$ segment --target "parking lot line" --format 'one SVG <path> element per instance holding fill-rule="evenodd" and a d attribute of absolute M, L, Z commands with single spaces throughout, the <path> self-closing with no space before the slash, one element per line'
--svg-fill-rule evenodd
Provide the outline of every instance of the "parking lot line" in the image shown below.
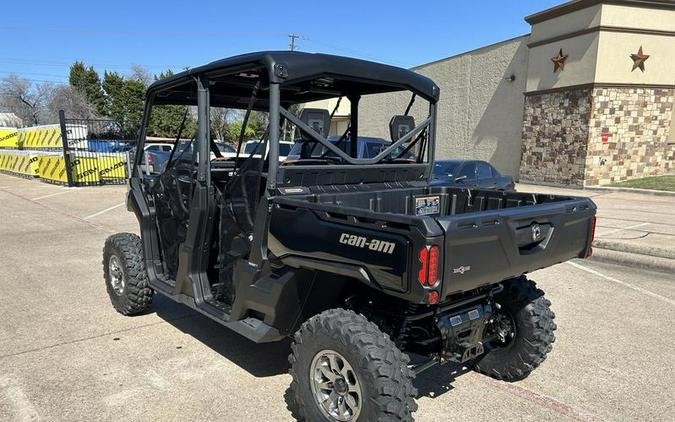
<path fill-rule="evenodd" d="M 38 201 L 34 199 L 30 199 L 21 195 L 8 190 L 3 190 L 8 194 L 20 199 L 30 202 L 60 215 L 62 215 L 77 221 L 84 223 L 97 230 L 101 230 L 110 233 L 114 233 L 111 230 L 93 222 L 84 219 L 80 217 L 63 211 L 52 207 L 44 203 Z"/>
<path fill-rule="evenodd" d="M 44 199 L 55 196 L 76 191 L 73 189 L 69 189 L 67 190 L 63 190 L 55 193 L 49 194 L 34 198 L 30 199 L 33 201 Z"/>
<path fill-rule="evenodd" d="M 576 268 L 600 277 L 608 281 L 610 281 L 623 286 L 655 298 L 663 301 L 671 305 L 675 306 L 675 300 L 668 298 L 653 292 L 634 285 L 617 279 L 613 277 L 604 274 L 600 272 L 579 264 L 571 261 L 567 261 L 566 263 Z"/>
<path fill-rule="evenodd" d="M 598 237 L 602 237 L 619 232 L 626 230 L 629 230 L 648 225 L 653 223 L 646 222 L 626 227 L 620 228 L 614 229 L 616 230 L 611 230 L 607 232 L 600 234 L 599 232 Z"/>
<path fill-rule="evenodd" d="M 100 215 L 101 215 L 107 212 L 122 206 L 125 205 L 125 202 L 121 202 L 123 203 L 118 204 L 100 211 L 82 218 L 86 220 Z"/>

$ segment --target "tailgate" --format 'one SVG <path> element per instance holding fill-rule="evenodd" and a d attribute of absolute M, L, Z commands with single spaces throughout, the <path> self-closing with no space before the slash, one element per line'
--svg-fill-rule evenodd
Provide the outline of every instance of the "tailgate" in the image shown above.
<path fill-rule="evenodd" d="M 589 199 L 580 198 L 559 202 L 470 213 L 437 218 L 445 233 L 445 241 L 443 281 L 443 297 L 453 293 L 469 290 L 480 286 L 497 282 L 577 257 L 583 256 L 587 251 L 591 228 L 591 220 L 595 213 L 595 206 Z"/>

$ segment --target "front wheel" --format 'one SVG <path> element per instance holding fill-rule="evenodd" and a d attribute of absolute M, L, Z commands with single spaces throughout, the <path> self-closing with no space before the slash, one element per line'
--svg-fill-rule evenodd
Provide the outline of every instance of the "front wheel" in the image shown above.
<path fill-rule="evenodd" d="M 414 374 L 408 367 L 409 358 L 396 347 L 389 337 L 379 330 L 377 326 L 363 316 L 347 310 L 333 309 L 312 317 L 296 332 L 289 360 L 291 364 L 290 372 L 293 379 L 291 387 L 302 420 L 341 422 L 386 420 L 391 421 L 413 421 L 412 414 L 417 408 L 415 401 L 416 391 L 412 384 Z"/>
<path fill-rule="evenodd" d="M 150 306 L 154 292 L 149 286 L 143 254 L 142 241 L 137 235 L 129 233 L 120 233 L 109 237 L 106 241 L 103 252 L 103 262 L 104 276 L 109 297 L 115 309 L 123 315 L 133 315 L 143 312 Z"/>
<path fill-rule="evenodd" d="M 496 347 L 478 359 L 475 365 L 475 370 L 496 379 L 507 381 L 517 381 L 525 378 L 544 361 L 547 355 L 552 349 L 552 344 L 555 340 L 554 331 L 556 327 L 554 320 L 555 315 L 550 308 L 551 302 L 544 297 L 544 292 L 536 287 L 535 283 L 523 276 L 506 282 L 504 290 L 495 297 L 495 301 L 499 306 L 494 315 L 491 330 L 493 335 L 497 338 Z"/>

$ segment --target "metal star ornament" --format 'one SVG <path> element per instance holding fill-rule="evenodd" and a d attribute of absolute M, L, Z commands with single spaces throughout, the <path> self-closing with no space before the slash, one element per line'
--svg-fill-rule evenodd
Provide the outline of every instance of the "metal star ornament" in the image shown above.
<path fill-rule="evenodd" d="M 631 72 L 638 68 L 644 73 L 645 69 L 644 62 L 650 57 L 649 55 L 645 55 L 643 52 L 642 46 L 641 45 L 637 53 L 638 54 L 631 54 L 630 57 L 633 61 L 633 66 Z"/>
<path fill-rule="evenodd" d="M 552 58 L 551 59 L 554 65 L 554 73 L 564 70 L 565 59 L 566 60 L 568 56 L 569 55 L 563 53 L 562 49 L 560 49 L 558 55 Z"/>

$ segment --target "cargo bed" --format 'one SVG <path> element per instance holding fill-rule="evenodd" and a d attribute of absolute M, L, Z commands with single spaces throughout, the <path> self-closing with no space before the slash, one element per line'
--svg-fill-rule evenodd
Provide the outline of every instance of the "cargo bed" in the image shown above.
<path fill-rule="evenodd" d="M 595 206 L 589 199 L 570 196 L 443 187 L 349 186 L 349 191 L 340 191 L 340 187 L 322 187 L 317 191 L 279 197 L 276 201 L 280 206 L 312 210 L 319 217 L 296 214 L 283 224 L 302 224 L 305 230 L 295 233 L 299 237 L 307 236 L 307 243 L 316 245 L 317 251 L 299 251 L 295 248 L 284 248 L 283 254 L 305 254 L 323 259 L 338 259 L 345 254 L 329 253 L 331 237 L 339 235 L 339 226 L 333 231 L 319 229 L 319 221 L 343 219 L 344 228 L 350 225 L 372 226 L 375 238 L 379 227 L 383 239 L 397 228 L 416 227 L 409 232 L 422 232 L 428 241 L 435 239 L 442 244 L 444 258 L 442 264 L 443 283 L 442 292 L 443 297 L 491 284 L 573 258 L 586 256 L 590 249 L 589 239 Z M 415 268 L 415 248 L 420 248 L 420 241 L 410 234 L 405 245 L 409 250 L 407 255 L 392 259 L 408 259 L 409 263 L 400 267 L 406 269 Z M 363 269 L 384 268 L 396 269 L 396 263 L 368 262 L 368 258 L 363 258 Z M 415 271 L 401 273 L 400 289 L 405 289 Z M 380 274 L 386 278 L 384 285 L 397 289 L 390 276 L 391 271 Z M 312 225 L 317 225 L 315 232 L 322 233 L 323 241 L 312 238 Z M 292 219 L 304 221 L 291 223 Z M 349 260 L 350 265 L 359 260 Z"/>

